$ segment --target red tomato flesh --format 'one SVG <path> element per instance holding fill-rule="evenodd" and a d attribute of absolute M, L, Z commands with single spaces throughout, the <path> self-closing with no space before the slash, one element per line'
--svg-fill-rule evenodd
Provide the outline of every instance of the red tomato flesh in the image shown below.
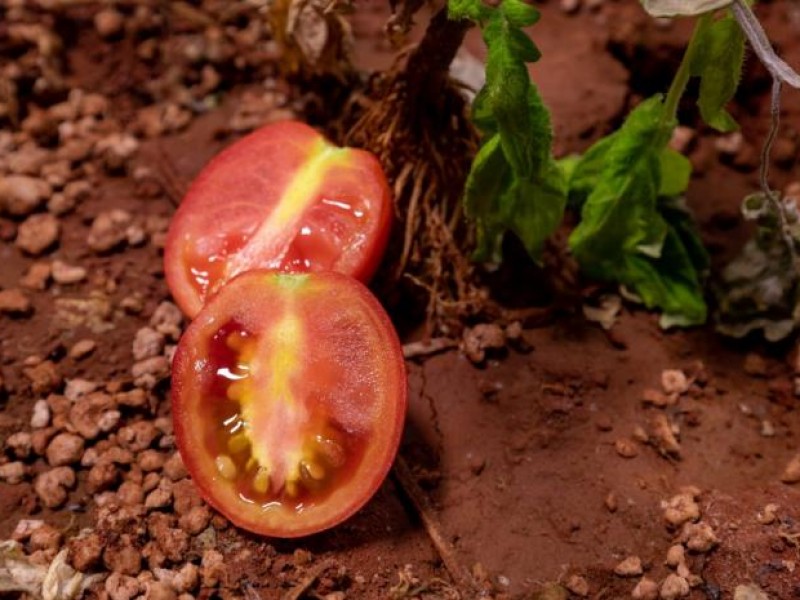
<path fill-rule="evenodd" d="M 165 271 L 168 285 L 177 303 L 188 316 L 193 317 L 209 297 L 227 281 L 241 273 L 257 268 L 294 272 L 333 270 L 367 281 L 377 268 L 388 239 L 392 210 L 390 192 L 380 164 L 371 153 L 357 149 L 336 147 L 311 127 L 299 122 L 285 121 L 265 126 L 238 141 L 214 158 L 201 172 L 191 186 L 171 222 L 165 248 Z"/>
<path fill-rule="evenodd" d="M 390 320 L 374 296 L 358 280 L 333 272 L 290 274 L 253 270 L 232 280 L 211 299 L 183 334 L 174 358 L 172 376 L 172 410 L 177 443 L 186 466 L 204 498 L 236 525 L 254 532 L 275 537 L 298 537 L 327 529 L 349 517 L 367 502 L 385 478 L 397 451 L 406 409 L 406 375 L 401 346 Z"/>

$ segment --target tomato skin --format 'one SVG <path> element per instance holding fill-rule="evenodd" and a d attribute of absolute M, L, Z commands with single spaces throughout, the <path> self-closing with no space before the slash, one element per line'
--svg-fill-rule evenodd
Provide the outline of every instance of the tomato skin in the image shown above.
<path fill-rule="evenodd" d="M 166 280 L 176 302 L 187 316 L 193 317 L 212 294 L 228 280 L 247 270 L 262 268 L 293 272 L 335 270 L 367 282 L 378 267 L 389 238 L 393 209 L 389 188 L 378 160 L 368 151 L 333 146 L 316 130 L 300 122 L 284 121 L 267 125 L 237 141 L 211 160 L 192 183 L 170 224 L 164 251 Z"/>
<path fill-rule="evenodd" d="M 388 473 L 400 442 L 407 404 L 407 380 L 401 345 L 390 320 L 375 297 L 357 280 L 332 271 L 289 275 L 255 269 L 232 279 L 215 295 L 191 323 L 181 339 L 173 360 L 172 411 L 176 442 L 191 477 L 206 501 L 239 527 L 267 536 L 286 538 L 306 536 L 334 526 L 353 515 L 372 497 Z M 346 459 L 325 467 L 335 473 L 325 488 L 294 497 L 248 495 L 253 476 L 240 468 L 241 477 L 227 480 L 219 465 L 220 451 L 212 439 L 222 429 L 213 416 L 215 408 L 230 403 L 230 385 L 227 399 L 212 395 L 223 363 L 215 350 L 219 334 L 231 322 L 235 331 L 249 331 L 246 342 L 252 350 L 248 374 L 253 386 L 238 399 L 241 414 L 254 414 L 244 428 L 252 433 L 251 456 L 263 451 L 272 459 L 282 453 L 291 456 L 292 441 L 332 427 L 336 430 L 334 446 L 345 449 Z M 287 399 L 266 393 L 269 388 L 286 393 Z M 241 361 L 245 353 L 240 353 L 234 363 Z"/>

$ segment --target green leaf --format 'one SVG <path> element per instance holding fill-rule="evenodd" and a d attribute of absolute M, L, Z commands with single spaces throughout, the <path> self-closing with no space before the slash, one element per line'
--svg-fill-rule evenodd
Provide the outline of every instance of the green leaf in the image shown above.
<path fill-rule="evenodd" d="M 703 294 L 702 286 L 688 254 L 677 232 L 670 229 L 664 242 L 660 258 L 649 260 L 643 257 L 631 256 L 628 267 L 630 283 L 647 307 L 657 307 L 663 311 L 662 324 L 687 326 L 703 324 L 707 317 L 707 308 Z"/>
<path fill-rule="evenodd" d="M 513 231 L 522 242 L 530 256 L 537 261 L 541 258 L 542 249 L 545 241 L 558 227 L 563 217 L 566 202 L 565 183 L 563 175 L 553 160 L 537 180 L 520 179 L 512 190 L 510 200 L 513 202 L 507 224 L 509 230 Z"/>
<path fill-rule="evenodd" d="M 502 150 L 499 135 L 494 135 L 480 149 L 473 162 L 465 187 L 464 207 L 466 216 L 476 222 L 477 234 L 477 245 L 474 258 L 480 261 L 500 262 L 501 257 L 501 246 L 504 228 L 503 223 L 504 219 L 503 208 L 507 202 L 504 197 L 512 185 L 513 180 L 510 166 Z"/>
<path fill-rule="evenodd" d="M 676 151 L 670 148 L 665 148 L 660 154 L 660 174 L 661 186 L 659 191 L 659 195 L 664 196 L 677 196 L 685 192 L 688 187 L 692 170 L 691 162 L 683 155 Z"/>
<path fill-rule="evenodd" d="M 691 67 L 693 76 L 701 77 L 698 104 L 702 118 L 710 126 L 722 132 L 729 132 L 738 129 L 738 125 L 724 107 L 733 97 L 740 81 L 745 51 L 745 37 L 740 27 L 733 17 L 729 15 L 714 22 L 702 32 L 702 37 L 698 40 L 699 48 Z"/>
<path fill-rule="evenodd" d="M 521 30 L 512 28 L 507 31 L 507 42 L 509 46 L 510 53 L 518 59 L 528 63 L 538 61 L 541 57 L 541 53 L 533 41 Z"/>
<path fill-rule="evenodd" d="M 531 178 L 541 163 L 541 149 L 549 155 L 552 135 L 549 131 L 549 116 L 536 90 L 531 84 L 525 61 L 529 59 L 530 49 L 521 44 L 516 33 L 527 39 L 520 31 L 513 28 L 499 13 L 495 13 L 484 28 L 484 39 L 488 49 L 487 58 L 485 91 L 481 90 L 482 111 L 491 113 L 499 131 L 504 151 L 517 176 Z"/>
<path fill-rule="evenodd" d="M 474 99 L 471 109 L 471 119 L 474 125 L 486 136 L 494 135 L 497 131 L 497 122 L 493 112 L 491 103 L 489 101 L 489 89 L 487 85 L 479 90 Z"/>
<path fill-rule="evenodd" d="M 692 215 L 682 198 L 660 198 L 658 204 L 658 210 L 669 225 L 677 234 L 688 255 L 691 262 L 700 279 L 704 279 L 708 274 L 710 267 L 710 259 L 697 231 Z"/>
<path fill-rule="evenodd" d="M 659 194 L 684 188 L 688 180 L 687 164 L 666 147 L 673 125 L 666 119 L 661 96 L 646 100 L 634 109 L 618 132 L 595 145 L 576 168 L 570 181 L 578 196 L 588 193 L 582 208 L 581 221 L 570 236 L 570 247 L 585 272 L 597 278 L 618 282 L 631 289 L 648 308 L 658 308 L 665 312 L 664 323 L 697 324 L 706 320 L 706 307 L 694 255 L 696 248 L 684 239 L 683 222 L 677 228 L 659 211 Z M 662 180 L 663 174 L 673 179 L 668 182 Z"/>
<path fill-rule="evenodd" d="M 521 28 L 533 25 L 539 20 L 540 14 L 538 10 L 533 6 L 521 0 L 504 0 L 500 6 L 504 16 L 511 25 Z"/>
<path fill-rule="evenodd" d="M 555 161 L 551 161 L 535 180 L 515 177 L 502 149 L 499 136 L 495 135 L 483 146 L 476 157 L 466 185 L 465 198 L 465 214 L 476 222 L 478 241 L 474 257 L 478 261 L 499 263 L 502 259 L 502 240 L 506 231 L 512 231 L 521 241 L 533 259 L 539 260 L 544 242 L 562 221 L 565 202 L 565 180 Z"/>
<path fill-rule="evenodd" d="M 448 14 L 448 18 L 452 20 L 467 19 L 477 22 L 481 22 L 491 13 L 492 9 L 480 0 L 448 0 L 447 4 Z"/>
<path fill-rule="evenodd" d="M 660 184 L 660 171 L 658 157 L 653 148 L 660 145 L 659 140 L 663 135 L 661 123 L 663 116 L 663 106 L 660 96 L 645 101 L 633 110 L 613 141 L 606 149 L 606 161 L 582 210 L 582 220 L 570 236 L 570 243 L 578 259 L 586 263 L 593 275 L 604 277 L 611 271 L 625 252 L 655 242 L 647 237 L 647 220 L 655 211 L 655 204 Z"/>
<path fill-rule="evenodd" d="M 588 149 L 578 161 L 571 173 L 568 180 L 568 200 L 571 207 L 579 210 L 583 205 L 591 192 L 596 187 L 606 163 L 607 154 L 618 134 L 614 133 L 601 139 Z"/>
<path fill-rule="evenodd" d="M 497 262 L 502 259 L 502 243 L 505 233 L 510 231 L 518 237 L 534 260 L 538 260 L 545 240 L 558 226 L 562 220 L 566 197 L 566 177 L 552 157 L 552 129 L 549 114 L 535 86 L 531 84 L 527 63 L 538 60 L 540 54 L 534 43 L 520 28 L 535 23 L 539 14 L 534 7 L 521 0 L 506 0 L 480 25 L 487 48 L 486 83 L 476 96 L 472 109 L 472 120 L 484 135 L 484 143 L 474 160 L 465 188 L 465 214 L 476 223 L 477 236 L 475 260 Z"/>

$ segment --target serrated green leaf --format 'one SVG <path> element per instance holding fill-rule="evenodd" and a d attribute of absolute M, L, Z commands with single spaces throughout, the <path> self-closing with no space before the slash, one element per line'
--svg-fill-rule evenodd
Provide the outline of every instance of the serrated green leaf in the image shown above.
<path fill-rule="evenodd" d="M 484 39 L 488 47 L 485 91 L 481 93 L 482 110 L 491 114 L 500 134 L 502 147 L 517 177 L 532 179 L 543 164 L 543 158 L 549 155 L 552 142 L 549 114 L 542 102 L 535 87 L 531 85 L 529 74 L 524 63 L 526 56 L 520 56 L 520 52 L 528 52 L 520 45 L 518 35 L 509 33 L 515 31 L 526 39 L 524 34 L 513 28 L 499 14 L 495 14 L 484 29 Z"/>
<path fill-rule="evenodd" d="M 660 172 L 661 186 L 659 191 L 659 195 L 664 196 L 677 196 L 685 192 L 688 187 L 692 170 L 692 165 L 688 158 L 676 151 L 670 148 L 665 148 L 660 154 Z"/>
<path fill-rule="evenodd" d="M 533 5 L 529 4 L 522 0 L 503 0 L 500 8 L 508 22 L 515 27 L 521 28 L 533 25 L 539 20 L 540 13 Z"/>
<path fill-rule="evenodd" d="M 632 111 L 613 142 L 606 150 L 606 161 L 582 210 L 582 220 L 570 236 L 570 244 L 577 257 L 588 266 L 588 270 L 597 276 L 607 277 L 624 252 L 654 242 L 644 236 L 647 220 L 655 211 L 655 204 L 660 186 L 660 165 L 654 147 L 660 146 L 659 140 L 662 136 L 663 105 L 660 96 L 645 101 Z"/>
<path fill-rule="evenodd" d="M 540 54 L 534 43 L 520 28 L 534 23 L 538 18 L 538 10 L 521 0 L 506 0 L 482 24 L 483 37 L 487 47 L 486 83 L 476 96 L 472 109 L 472 119 L 485 136 L 485 142 L 474 160 L 465 189 L 465 214 L 476 223 L 477 237 L 476 260 L 498 262 L 502 259 L 502 240 L 507 231 L 514 232 L 534 259 L 538 260 L 544 241 L 559 225 L 563 216 L 566 190 L 565 177 L 552 157 L 552 131 L 549 114 L 530 78 L 526 63 L 538 60 Z"/>
<path fill-rule="evenodd" d="M 679 321 L 685 324 L 698 324 L 706 319 L 706 308 L 699 277 L 692 254 L 685 244 L 681 231 L 666 220 L 659 210 L 658 197 L 665 190 L 671 192 L 688 182 L 685 163 L 665 150 L 673 125 L 666 119 L 661 97 L 655 97 L 645 101 L 632 111 L 620 130 L 610 139 L 597 144 L 583 164 L 579 164 L 572 176 L 570 184 L 577 187 L 578 196 L 591 189 L 582 207 L 581 221 L 570 237 L 569 244 L 583 270 L 596 278 L 619 282 L 634 292 L 648 308 L 661 308 L 669 322 Z M 672 176 L 677 182 L 662 183 L 662 172 Z"/>
<path fill-rule="evenodd" d="M 733 97 L 740 81 L 745 51 L 745 37 L 740 27 L 733 17 L 729 15 L 712 23 L 702 31 L 698 44 L 698 49 L 691 67 L 693 76 L 700 77 L 700 86 L 698 104 L 702 118 L 708 125 L 722 132 L 729 132 L 738 129 L 738 125 L 724 107 Z"/>

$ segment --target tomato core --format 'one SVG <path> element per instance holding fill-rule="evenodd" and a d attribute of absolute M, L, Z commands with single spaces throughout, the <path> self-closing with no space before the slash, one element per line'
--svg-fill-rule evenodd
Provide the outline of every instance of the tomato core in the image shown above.
<path fill-rule="evenodd" d="M 237 322 L 231 321 L 221 327 L 211 340 L 209 348 L 210 369 L 215 374 L 209 387 L 207 401 L 214 409 L 203 436 L 208 454 L 214 457 L 217 472 L 224 479 L 234 483 L 241 500 L 259 505 L 264 509 L 283 507 L 300 511 L 310 500 L 321 501 L 336 487 L 344 485 L 353 474 L 363 455 L 364 438 L 346 432 L 327 415 L 311 415 L 304 406 L 305 401 L 294 396 L 291 389 L 292 363 L 297 361 L 296 351 L 291 345 L 299 334 L 290 317 L 285 317 L 272 331 L 278 343 L 272 361 L 267 367 L 273 369 L 273 385 L 261 395 L 253 386 L 250 375 L 256 349 L 254 336 Z M 265 420 L 279 421 L 278 427 L 271 429 Z M 264 431 L 274 431 L 278 437 L 265 437 Z"/>

